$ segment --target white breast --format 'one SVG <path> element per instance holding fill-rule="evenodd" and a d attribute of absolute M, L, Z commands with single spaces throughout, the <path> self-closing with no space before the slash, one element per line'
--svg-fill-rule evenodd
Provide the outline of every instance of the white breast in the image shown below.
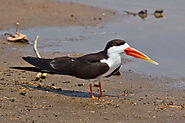
<path fill-rule="evenodd" d="M 131 47 L 126 43 L 123 45 L 117 46 L 113 46 L 108 49 L 107 52 L 108 59 L 104 59 L 100 60 L 101 63 L 105 63 L 109 66 L 109 70 L 104 74 L 99 77 L 104 77 L 109 75 L 120 66 L 121 66 L 122 62 L 121 60 L 121 56 L 124 52 L 125 49 L 129 47 Z"/>
<path fill-rule="evenodd" d="M 117 56 L 112 56 L 107 59 L 103 59 L 99 62 L 104 63 L 105 63 L 109 66 L 109 70 L 104 74 L 100 76 L 102 77 L 105 77 L 109 75 L 116 69 L 121 65 L 121 56 L 119 55 Z"/>

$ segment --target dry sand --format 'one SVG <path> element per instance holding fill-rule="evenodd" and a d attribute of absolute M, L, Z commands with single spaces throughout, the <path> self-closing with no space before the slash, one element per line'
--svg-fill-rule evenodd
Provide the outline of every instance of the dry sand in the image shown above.
<path fill-rule="evenodd" d="M 112 18 L 115 17 L 115 12 L 98 8 L 91 6 L 84 5 L 71 3 L 65 3 L 51 1 L 41 0 L 0 0 L 0 21 L 1 25 L 0 26 L 0 30 L 15 27 L 15 23 L 16 21 L 20 21 L 22 29 L 23 28 L 43 26 L 64 26 L 83 25 L 89 25 L 94 26 L 103 22 L 106 22 Z"/>
<path fill-rule="evenodd" d="M 35 54 L 26 53 L 24 48 L 33 48 L 29 45 L 10 43 L 1 38 L 0 39 L 0 108 L 0 122 L 13 123 L 15 122 L 20 123 L 49 123 L 53 122 L 58 123 L 78 123 L 83 122 L 85 123 L 89 122 L 124 123 L 141 123 L 145 122 L 158 123 L 183 123 L 185 120 L 185 96 L 183 88 L 174 88 L 169 86 L 169 82 L 176 82 L 185 81 L 185 78 L 174 79 L 163 77 L 154 78 L 154 77 L 136 73 L 130 70 L 121 71 L 121 76 L 104 79 L 102 83 L 105 96 L 106 95 L 111 96 L 107 98 L 101 98 L 98 100 L 92 100 L 90 97 L 88 84 L 85 80 L 81 80 L 73 77 L 54 75 L 49 75 L 44 82 L 37 82 L 32 80 L 35 78 L 36 73 L 11 69 L 8 67 L 19 66 L 31 66 L 20 58 L 23 56 L 29 55 L 33 55 Z M 107 10 L 98 9 L 93 7 L 76 4 L 44 2 L 44 5 L 40 5 L 41 1 L 37 2 L 16 0 L 12 1 L 0 0 L 4 5 L 0 4 L 1 11 L 0 20 L 1 29 L 6 29 L 14 26 L 14 21 L 18 19 L 19 20 L 22 14 L 14 16 L 14 20 L 12 20 L 7 16 L 11 15 L 10 9 L 15 13 L 21 12 L 25 14 L 24 18 L 21 22 L 24 28 L 35 26 L 55 26 L 59 25 L 63 26 L 72 25 L 95 25 L 99 23 L 99 20 L 95 20 L 91 17 L 102 17 L 102 12 L 109 16 L 112 16 L 112 12 Z M 59 53 L 53 54 L 44 54 L 45 56 L 52 57 L 63 55 Z M 72 20 L 71 14 L 78 18 L 76 22 Z M 98 96 L 98 88 L 94 87 L 94 93 Z M 23 5 L 25 5 L 26 11 L 21 10 Z M 47 13 L 43 14 L 42 9 L 46 9 Z M 61 11 L 53 15 L 53 11 Z M 5 12 L 2 17 L 2 7 Z M 55 17 L 62 21 L 53 20 Z M 14 8 L 4 7 L 6 6 L 10 5 Z M 57 10 L 59 9 L 61 4 L 63 10 Z M 27 12 L 33 16 L 27 16 Z M 61 20 L 60 15 L 64 15 Z M 33 17 L 34 13 L 38 16 Z"/>

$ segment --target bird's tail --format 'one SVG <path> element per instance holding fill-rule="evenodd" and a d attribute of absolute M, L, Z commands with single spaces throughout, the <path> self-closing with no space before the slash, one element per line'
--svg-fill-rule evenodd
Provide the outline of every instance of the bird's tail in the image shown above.
<path fill-rule="evenodd" d="M 36 67 L 42 69 L 40 70 L 45 70 L 49 72 L 55 72 L 55 71 L 50 64 L 50 62 L 53 60 L 51 59 L 38 58 L 34 57 L 22 57 L 23 59 L 32 65 Z"/>

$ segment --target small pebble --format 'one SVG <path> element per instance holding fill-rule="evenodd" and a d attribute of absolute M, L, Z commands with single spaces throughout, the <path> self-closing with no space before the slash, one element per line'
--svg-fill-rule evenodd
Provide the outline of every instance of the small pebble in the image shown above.
<path fill-rule="evenodd" d="M 102 92 L 104 92 L 106 91 L 102 89 Z M 98 87 L 97 91 L 100 91 Z"/>
<path fill-rule="evenodd" d="M 37 77 L 33 80 L 31 81 L 39 81 L 39 77 Z"/>
<path fill-rule="evenodd" d="M 37 88 L 42 88 L 42 86 L 40 85 L 38 85 Z"/>
<path fill-rule="evenodd" d="M 159 103 L 163 103 L 165 101 L 157 99 L 156 102 Z"/>
<path fill-rule="evenodd" d="M 58 88 L 59 91 L 62 91 L 62 88 Z"/>
<path fill-rule="evenodd" d="M 65 82 L 61 82 L 64 83 L 70 83 L 70 81 L 63 81 Z"/>
<path fill-rule="evenodd" d="M 106 120 L 110 120 L 108 118 L 104 118 Z"/>
<path fill-rule="evenodd" d="M 16 100 L 13 98 L 9 100 L 12 102 L 14 102 Z"/>
<path fill-rule="evenodd" d="M 94 87 L 99 87 L 99 82 L 95 82 L 94 85 Z"/>
<path fill-rule="evenodd" d="M 45 77 L 44 75 L 39 78 L 41 79 L 46 79 L 46 75 Z"/>
<path fill-rule="evenodd" d="M 84 86 L 85 84 L 84 83 L 80 83 L 80 84 L 77 85 L 79 86 Z"/>
<path fill-rule="evenodd" d="M 11 74 L 7 74 L 7 76 L 11 76 Z"/>
<path fill-rule="evenodd" d="M 115 107 L 117 108 L 120 107 L 119 103 L 118 105 L 117 103 Z"/>
<path fill-rule="evenodd" d="M 169 105 L 173 105 L 174 104 L 171 100 L 168 104 Z"/>
<path fill-rule="evenodd" d="M 96 111 L 91 111 L 89 112 L 94 114 L 95 112 Z"/>
<path fill-rule="evenodd" d="M 27 94 L 24 92 L 22 92 L 19 94 L 25 96 Z"/>

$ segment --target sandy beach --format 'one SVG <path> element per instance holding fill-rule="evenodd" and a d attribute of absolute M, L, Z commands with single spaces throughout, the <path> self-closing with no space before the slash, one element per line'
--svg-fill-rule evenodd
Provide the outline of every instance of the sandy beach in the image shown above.
<path fill-rule="evenodd" d="M 0 122 L 5 123 L 48 123 L 52 122 L 59 123 L 88 123 L 86 122 L 95 123 L 141 123 L 145 122 L 158 123 L 183 123 L 185 120 L 185 96 L 183 88 L 172 87 L 168 82 L 174 82 L 180 85 L 180 81 L 185 81 L 185 78 L 181 78 L 173 79 L 169 77 L 155 77 L 143 74 L 136 73 L 131 70 L 121 70 L 121 76 L 116 76 L 109 78 L 103 79 L 102 83 L 104 94 L 110 96 L 107 98 L 101 98 L 97 100 L 90 99 L 89 86 L 87 81 L 68 76 L 48 75 L 45 81 L 34 81 L 36 74 L 37 73 L 12 69 L 9 67 L 22 66 L 32 66 L 27 63 L 20 57 L 30 55 L 34 56 L 34 53 L 25 52 L 25 48 L 32 48 L 31 45 L 7 42 L 2 35 L 0 38 L 0 107 Z M 0 5 L 0 29 L 3 30 L 13 28 L 15 28 L 15 22 L 20 21 L 22 29 L 33 27 L 58 26 L 72 26 L 76 25 L 85 26 L 94 26 L 114 20 L 119 14 L 112 11 L 85 5 L 70 3 L 54 2 L 43 0 L 34 1 L 30 0 L 13 0 L 0 0 L 1 4 Z M 53 53 L 43 54 L 43 56 L 54 58 L 55 57 L 65 55 L 70 55 L 75 56 L 79 54 L 64 54 L 60 53 Z M 99 93 L 98 87 L 93 87 L 93 91 L 97 97 Z"/>

